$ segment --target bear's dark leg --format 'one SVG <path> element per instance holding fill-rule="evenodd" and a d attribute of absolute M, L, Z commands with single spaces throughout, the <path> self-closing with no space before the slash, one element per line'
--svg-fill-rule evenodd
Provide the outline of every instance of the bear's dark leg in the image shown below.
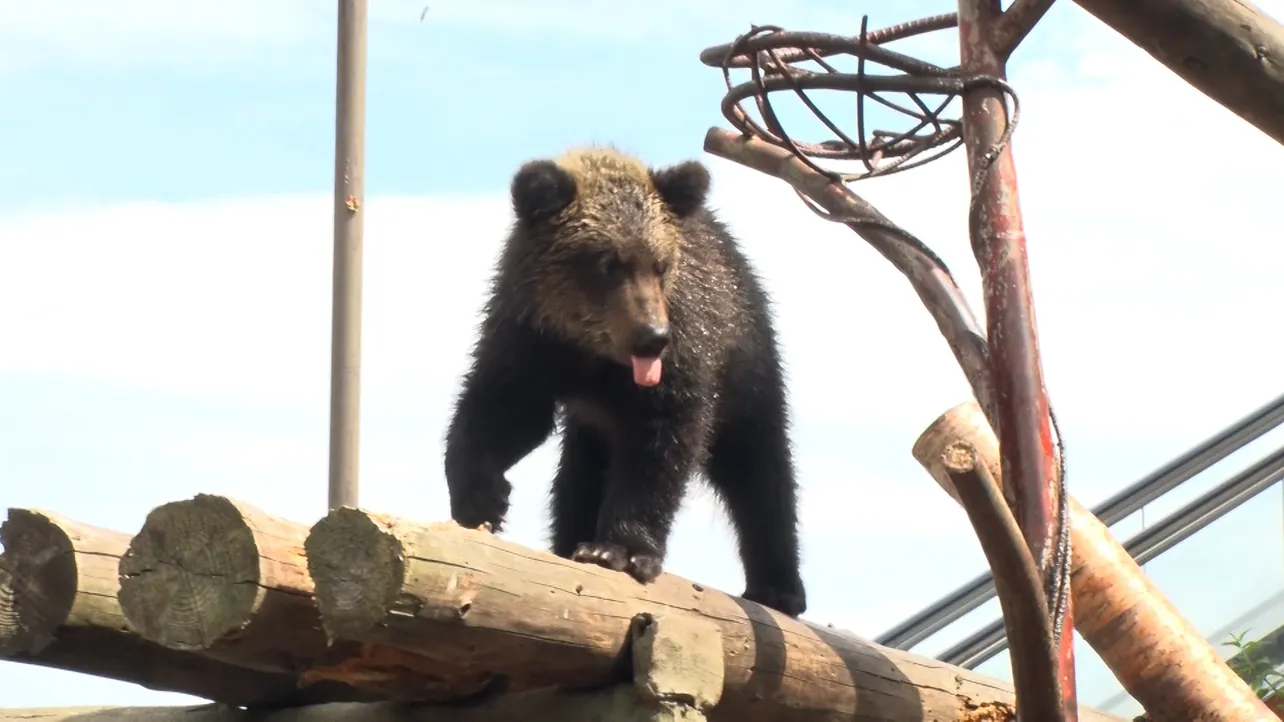
<path fill-rule="evenodd" d="M 522 331 L 490 319 L 476 350 L 472 367 L 466 375 L 446 439 L 445 474 L 449 490 L 452 518 L 462 526 L 473 528 L 488 522 L 496 533 L 500 531 L 509 506 L 511 485 L 504 475 L 510 468 L 536 448 L 552 433 L 555 423 L 555 398 L 546 377 L 539 372 L 538 358 L 522 340 Z M 530 363 L 516 363 L 513 359 L 531 359 Z"/>
<path fill-rule="evenodd" d="M 695 464 L 702 434 L 697 424 L 683 423 L 681 419 L 643 417 L 624 424 L 612 454 L 606 487 L 593 540 L 579 545 L 572 558 L 628 573 L 642 583 L 650 583 L 660 574 L 673 522 L 684 496 L 688 477 Z"/>
<path fill-rule="evenodd" d="M 610 456 L 609 449 L 604 439 L 593 429 L 568 418 L 562 440 L 559 467 L 551 488 L 551 543 L 553 554 L 570 559 L 579 544 L 594 540 L 605 487 Z"/>
<path fill-rule="evenodd" d="M 746 581 L 745 599 L 759 603 L 795 618 L 806 610 L 805 590 L 800 574 L 800 559 L 797 526 L 797 492 L 791 453 L 787 436 L 787 421 L 783 391 L 776 392 L 781 386 L 765 383 L 744 385 L 726 392 L 728 411 L 713 440 L 706 469 L 709 480 L 726 505 L 736 530 Z"/>

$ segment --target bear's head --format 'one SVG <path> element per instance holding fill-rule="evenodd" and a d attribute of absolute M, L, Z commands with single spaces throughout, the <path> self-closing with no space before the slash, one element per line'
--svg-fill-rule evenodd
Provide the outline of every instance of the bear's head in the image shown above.
<path fill-rule="evenodd" d="M 696 160 L 661 169 L 650 169 L 640 161 L 606 147 L 572 151 L 558 159 L 532 161 L 522 166 L 512 179 L 511 194 L 518 230 L 513 241 L 529 245 L 521 251 L 523 274 L 536 315 L 567 338 L 594 353 L 632 368 L 636 384 L 652 387 L 660 382 L 662 359 L 670 341 L 669 294 L 683 273 L 683 222 L 704 207 L 710 181 L 708 170 Z"/>

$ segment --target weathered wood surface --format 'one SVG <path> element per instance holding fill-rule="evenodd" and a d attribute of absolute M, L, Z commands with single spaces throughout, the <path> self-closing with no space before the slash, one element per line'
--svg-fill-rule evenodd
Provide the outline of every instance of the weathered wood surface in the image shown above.
<path fill-rule="evenodd" d="M 0 557 L 0 659 L 68 670 L 137 684 L 150 689 L 171 691 L 238 704 L 254 704 L 291 698 L 296 692 L 295 680 L 292 676 L 256 673 L 190 653 L 167 649 L 144 639 L 129 628 L 118 602 L 117 565 L 128 544 L 128 535 L 79 523 L 46 511 L 10 508 L 7 519 L 0 527 L 0 542 L 5 547 Z"/>
<path fill-rule="evenodd" d="M 86 707 L 0 710 L 0 722 L 557 722 L 698 722 L 700 715 L 680 704 L 668 703 L 651 704 L 638 699 L 627 685 L 606 692 L 591 694 L 569 694 L 548 691 L 502 697 L 482 705 L 467 707 L 453 707 L 406 703 L 337 703 L 265 712 L 252 712 L 224 706 L 100 708 Z"/>
<path fill-rule="evenodd" d="M 1279 142 L 1284 144 L 1284 26 L 1246 0 L 1074 0 L 1077 4 L 1135 44 L 1200 91 Z"/>
<path fill-rule="evenodd" d="M 988 471 L 988 460 L 982 459 L 975 449 L 962 441 L 945 446 L 937 460 L 958 495 L 993 573 L 1009 645 L 1011 668 L 1019 712 L 1023 719 L 1067 722 L 1074 714 L 1067 714 L 1065 688 L 1074 677 L 1059 677 L 1058 647 L 1040 572 L 1025 538 L 999 484 Z M 1073 667 L 1071 657 L 1064 664 Z"/>
<path fill-rule="evenodd" d="M 294 672 L 324 655 L 327 644 L 312 597 L 312 584 L 302 552 L 308 528 L 225 497 L 202 494 L 188 500 L 166 503 L 151 511 L 120 562 L 120 605 L 130 624 L 148 639 L 171 649 L 203 652 L 247 666 Z"/>
<path fill-rule="evenodd" d="M 337 720 L 361 722 L 513 722 L 533 720 L 556 722 L 702 722 L 704 713 L 718 703 L 722 687 L 722 643 L 715 624 L 704 619 L 681 615 L 638 615 L 630 626 L 632 683 L 581 693 L 549 689 L 492 698 L 466 707 L 400 703 L 334 704 L 265 712 L 245 712 L 223 706 L 192 708 L 168 707 L 89 710 L 85 708 L 0 711 L 0 722 L 8 719 L 85 721 L 136 720 L 143 722 L 323 722 Z"/>
<path fill-rule="evenodd" d="M 451 523 L 425 525 L 354 509 L 337 509 L 315 524 L 305 545 L 324 629 L 331 638 L 402 647 L 431 661 L 442 684 L 458 684 L 460 694 L 494 685 L 516 692 L 550 686 L 585 686 L 617 680 L 627 673 L 626 652 L 631 618 L 640 613 L 688 614 L 714 621 L 722 635 L 725 671 L 722 697 L 709 719 L 748 722 L 775 720 L 793 722 L 975 720 L 981 705 L 1011 705 L 1013 694 L 1010 685 L 932 660 L 884 648 L 856 637 L 791 619 L 773 611 L 668 574 L 644 587 L 624 574 L 555 557 L 508 542 L 482 530 L 468 530 Z M 1118 719 L 1084 709 L 1081 720 Z"/>
<path fill-rule="evenodd" d="M 1072 542 L 1071 587 L 1076 629 L 1106 663 L 1124 688 L 1157 720 L 1197 720 L 1201 722 L 1224 722 L 1276 719 L 1252 691 L 1221 659 L 1214 648 L 1189 624 L 1154 585 L 1098 518 L 1071 497 L 1068 501 Z M 942 451 L 953 442 L 964 442 L 973 448 L 999 484 L 1003 484 L 998 442 L 978 404 L 970 400 L 951 409 L 934 421 L 913 445 L 912 455 L 956 502 L 958 497 L 941 462 Z"/>
<path fill-rule="evenodd" d="M 190 499 L 167 503 L 151 511 L 120 562 L 120 604 L 127 620 L 144 638 L 168 648 L 192 652 L 254 670 L 291 675 L 313 701 L 375 701 L 384 699 L 443 700 L 450 695 L 435 693 L 431 675 L 418 673 L 419 659 L 396 649 L 350 642 L 329 645 L 320 623 L 303 548 L 309 528 L 227 497 L 202 494 Z"/>

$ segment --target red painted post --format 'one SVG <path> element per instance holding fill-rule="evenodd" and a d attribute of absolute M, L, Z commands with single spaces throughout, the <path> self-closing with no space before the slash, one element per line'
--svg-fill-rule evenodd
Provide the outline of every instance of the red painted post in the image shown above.
<path fill-rule="evenodd" d="M 1026 250 L 1013 157 L 1010 147 L 1004 147 L 991 165 L 974 199 L 973 249 L 982 272 L 989 349 L 997 406 L 1003 475 L 1014 512 L 1035 561 L 1047 573 L 1058 537 L 1058 469 L 1039 354 Z M 1026 33 L 1011 26 L 1024 20 L 1031 25 L 1051 3 L 1043 0 L 1019 0 L 1005 15 L 998 0 L 960 0 L 958 17 L 961 69 L 965 77 L 983 76 L 1005 79 L 1007 57 L 1016 41 Z M 983 171 L 986 156 L 1001 141 L 1009 116 L 999 88 L 975 87 L 963 95 L 963 130 L 971 178 Z M 1067 722 L 1078 720 L 1073 647 L 1073 610 L 1067 602 L 1058 659 L 1058 670 Z"/>

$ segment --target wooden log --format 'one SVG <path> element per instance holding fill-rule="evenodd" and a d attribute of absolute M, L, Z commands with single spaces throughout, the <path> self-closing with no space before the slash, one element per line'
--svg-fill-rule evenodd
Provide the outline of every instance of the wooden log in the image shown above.
<path fill-rule="evenodd" d="M 715 624 L 693 617 L 638 615 L 631 625 L 633 682 L 581 693 L 550 689 L 497 697 L 470 706 L 377 703 L 316 705 L 272 712 L 246 712 L 217 704 L 194 708 L 167 707 L 135 708 L 0 710 L 0 722 L 8 719 L 85 721 L 136 720 L 143 722 L 311 722 L 339 721 L 436 722 L 515 722 L 533 719 L 563 722 L 703 722 L 705 712 L 718 702 L 722 685 L 722 642 Z"/>
<path fill-rule="evenodd" d="M 1072 541 L 1071 586 L 1076 628 L 1105 662 L 1124 688 L 1145 708 L 1152 719 L 1215 722 L 1274 719 L 1272 715 L 1249 687 L 1220 658 L 1214 648 L 1183 618 L 1097 518 L 1072 498 L 1068 499 Z M 914 443 L 912 455 L 956 502 L 959 498 L 941 461 L 944 448 L 961 441 L 972 447 L 997 481 L 1002 484 L 999 444 L 977 402 L 969 401 L 953 407 L 935 420 Z"/>
<path fill-rule="evenodd" d="M 415 674 L 417 658 L 397 650 L 353 643 L 330 644 L 321 628 L 303 548 L 308 527 L 226 497 L 202 494 L 191 499 L 167 503 L 151 511 L 120 562 L 120 604 L 127 620 L 145 638 L 170 649 L 188 651 L 251 669 L 290 675 L 318 701 L 370 701 L 387 698 L 445 699 L 449 695 L 432 693 L 431 675 Z"/>
<path fill-rule="evenodd" d="M 120 604 L 128 622 L 146 638 L 171 649 L 203 652 L 250 667 L 295 673 L 326 653 L 327 644 L 312 597 L 312 584 L 302 552 L 307 527 L 224 497 L 201 494 L 191 499 L 163 504 L 150 512 L 120 561 Z"/>
<path fill-rule="evenodd" d="M 1074 0 L 1077 4 L 1135 44 L 1197 89 L 1279 142 L 1284 144 L 1284 26 L 1245 0 Z"/>
<path fill-rule="evenodd" d="M 629 686 L 623 685 L 605 691 L 585 694 L 545 691 L 500 697 L 479 705 L 464 707 L 390 702 L 374 703 L 333 703 L 264 712 L 242 710 L 225 706 L 96 708 L 92 707 L 14 709 L 0 709 L 0 722 L 478 722 L 695 722 L 701 718 L 699 714 L 675 703 L 652 704 L 639 699 Z"/>
<path fill-rule="evenodd" d="M 626 575 L 521 547 L 482 530 L 463 529 L 452 522 L 424 525 L 348 508 L 334 510 L 314 526 L 305 544 L 324 630 L 333 638 L 400 647 L 429 659 L 442 680 L 483 674 L 512 692 L 557 686 L 582 687 L 619 681 L 627 672 L 630 621 L 636 614 L 691 615 L 712 621 L 721 632 L 725 671 L 721 700 L 709 713 L 710 720 L 814 722 L 935 720 L 939 722 L 972 719 L 984 704 L 1011 711 L 1012 686 L 932 660 L 881 647 L 856 637 L 791 619 L 768 609 L 667 574 L 644 587 Z M 1117 719 L 1085 709 L 1082 720 Z"/>
<path fill-rule="evenodd" d="M 295 681 L 291 676 L 255 672 L 189 653 L 171 650 L 149 642 L 130 629 L 118 603 L 117 565 L 128 544 L 127 535 L 76 522 L 46 511 L 9 508 L 7 520 L 0 526 L 0 543 L 5 548 L 0 557 L 0 659 L 88 674 L 133 683 L 150 689 L 177 692 L 233 704 L 259 705 L 292 700 L 297 692 Z"/>

